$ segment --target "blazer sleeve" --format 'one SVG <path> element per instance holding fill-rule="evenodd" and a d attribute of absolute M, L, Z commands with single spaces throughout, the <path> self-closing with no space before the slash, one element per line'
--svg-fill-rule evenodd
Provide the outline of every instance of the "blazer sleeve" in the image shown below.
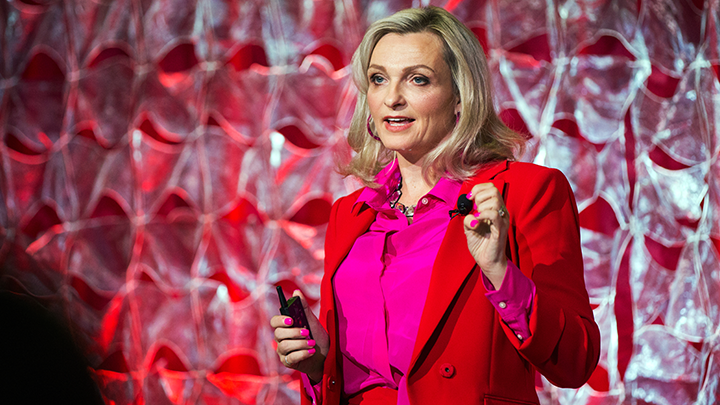
<path fill-rule="evenodd" d="M 519 268 L 535 283 L 536 293 L 529 320 L 531 337 L 522 342 L 516 339 L 512 330 L 501 322 L 502 326 L 520 353 L 543 375 L 556 386 L 566 388 L 576 388 L 581 386 L 589 379 L 599 360 L 600 348 L 600 334 L 594 319 L 585 285 L 580 241 L 579 218 L 572 189 L 563 174 L 557 170 L 538 167 L 535 174 L 522 178 L 521 190 L 514 190 L 523 197 L 513 202 L 512 209 L 508 206 L 514 238 L 509 243 L 514 243 L 517 256 L 513 258 Z"/>
<path fill-rule="evenodd" d="M 324 274 L 321 283 L 320 311 L 319 318 L 320 324 L 329 332 L 330 342 L 328 354 L 325 360 L 322 385 L 313 387 L 305 382 L 304 387 L 301 391 L 301 404 L 306 405 L 313 404 L 313 397 L 307 394 L 316 387 L 316 404 L 333 404 L 339 402 L 339 387 L 342 387 L 342 376 L 339 367 L 339 357 L 337 351 L 334 302 L 332 286 L 332 276 L 334 268 L 342 261 L 344 253 L 338 250 L 339 239 L 346 237 L 346 225 L 342 218 L 348 218 L 362 189 L 360 189 L 350 195 L 338 199 L 332 206 L 326 233 L 325 246 Z M 328 392 L 329 386 L 336 387 L 332 392 Z M 339 233 L 338 226 L 342 232 Z"/>
<path fill-rule="evenodd" d="M 322 383 L 311 385 L 309 379 L 305 377 L 301 379 L 301 387 L 300 392 L 302 405 L 319 405 L 323 403 Z M 335 201 L 332 205 L 327 228 L 324 248 L 327 256 L 328 253 L 332 254 L 332 247 L 336 237 L 336 226 L 339 206 L 344 198 Z M 331 281 L 323 277 L 321 285 L 321 301 L 319 323 L 328 331 L 328 326 L 329 307 L 327 297 L 322 296 L 327 288 L 325 284 Z M 331 350 L 334 350 L 333 338 L 331 335 Z M 324 383 L 325 377 L 322 378 Z"/>

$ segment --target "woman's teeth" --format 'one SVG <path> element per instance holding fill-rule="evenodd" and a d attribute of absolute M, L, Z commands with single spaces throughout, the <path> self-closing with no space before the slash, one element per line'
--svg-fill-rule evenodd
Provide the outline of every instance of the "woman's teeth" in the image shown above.
<path fill-rule="evenodd" d="M 404 125 L 415 120 L 407 118 L 389 118 L 385 120 L 392 126 L 399 126 Z"/>

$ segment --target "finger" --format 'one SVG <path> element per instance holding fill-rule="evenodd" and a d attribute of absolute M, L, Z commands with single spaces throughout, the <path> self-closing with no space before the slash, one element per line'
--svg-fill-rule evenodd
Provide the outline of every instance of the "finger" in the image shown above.
<path fill-rule="evenodd" d="M 463 223 L 466 229 L 469 230 L 475 230 L 480 226 L 482 221 L 484 220 L 479 213 L 476 212 L 466 216 Z"/>
<path fill-rule="evenodd" d="M 491 219 L 496 219 L 490 214 L 494 213 L 498 214 L 498 217 L 500 217 L 500 210 L 504 205 L 501 199 L 495 198 L 491 198 L 475 205 L 475 212 L 484 214 Z"/>
<path fill-rule="evenodd" d="M 309 306 L 305 298 L 303 292 L 298 289 L 293 292 L 293 296 L 298 296 L 301 301 L 304 310 L 307 317 L 309 310 Z"/>
<path fill-rule="evenodd" d="M 304 350 L 315 348 L 316 344 L 316 341 L 312 339 L 301 339 L 303 340 L 287 339 L 289 340 L 284 340 L 278 343 L 277 352 L 280 354 L 287 354 L 293 352 L 293 351 Z"/>
<path fill-rule="evenodd" d="M 493 220 L 496 218 L 491 214 L 501 207 L 501 203 L 495 198 L 491 198 L 475 204 L 473 209 L 470 214 L 465 217 L 467 225 L 471 228 L 475 228 L 474 221 L 478 220 L 481 221 L 487 219 Z"/>
<path fill-rule="evenodd" d="M 292 327 L 293 323 L 293 322 L 292 318 L 287 316 L 281 315 L 277 315 L 272 317 L 270 321 L 271 327 L 276 328 L 287 328 Z"/>
<path fill-rule="evenodd" d="M 497 210 L 489 209 L 485 209 L 470 215 L 471 223 L 474 224 L 473 220 L 486 223 L 490 225 L 498 226 L 502 226 L 507 219 L 501 216 L 500 216 Z M 475 228 L 475 226 L 471 224 L 471 228 Z"/>
<path fill-rule="evenodd" d="M 475 213 L 475 214 L 466 216 L 464 220 L 465 232 L 475 232 L 481 235 L 486 235 L 492 232 L 493 228 L 493 222 L 487 218 L 484 218 L 481 214 Z M 499 229 L 495 232 L 498 233 Z"/>
<path fill-rule="evenodd" d="M 470 199 L 475 199 L 478 195 L 483 194 L 489 190 L 490 190 L 495 187 L 493 183 L 480 183 L 473 186 L 470 192 L 467 196 Z"/>
<path fill-rule="evenodd" d="M 495 186 L 491 184 L 490 187 L 484 188 L 478 191 L 472 195 L 472 200 L 475 204 L 475 206 L 478 206 L 486 201 L 497 200 L 502 202 L 502 197 L 499 191 Z"/>
<path fill-rule="evenodd" d="M 289 339 L 298 340 L 304 339 L 308 339 L 310 333 L 309 333 L 308 329 L 302 328 L 276 328 L 274 331 L 275 340 L 279 342 L 283 340 Z"/>
<path fill-rule="evenodd" d="M 505 217 L 500 216 L 497 210 L 489 209 L 485 209 L 467 216 L 465 217 L 464 223 L 466 231 L 474 231 L 481 235 L 486 235 L 490 233 L 496 236 L 504 234 L 509 226 L 509 221 L 506 215 Z"/>
<path fill-rule="evenodd" d="M 288 356 L 283 355 L 279 355 L 280 360 L 283 365 L 288 368 L 294 368 L 294 363 L 291 361 L 290 360 Z"/>
<path fill-rule="evenodd" d="M 279 354 L 280 361 L 282 362 L 284 366 L 288 368 L 294 369 L 296 368 L 296 364 L 302 360 L 296 359 L 295 360 L 295 355 L 291 353 L 287 354 L 288 355 Z"/>
<path fill-rule="evenodd" d="M 295 368 L 297 364 L 312 357 L 315 353 L 316 349 L 312 348 L 310 349 L 302 350 L 298 350 L 290 352 L 287 355 L 279 354 L 280 360 L 286 367 L 291 368 Z"/>
<path fill-rule="evenodd" d="M 301 351 L 311 351 L 315 354 L 316 344 L 314 340 L 310 339 L 311 340 L 283 340 L 282 342 L 278 343 L 277 352 L 280 355 L 288 355 L 294 352 Z"/>
<path fill-rule="evenodd" d="M 494 184 L 490 182 L 483 182 L 485 183 L 481 183 L 475 184 L 471 189 L 471 193 L 473 195 L 468 197 L 471 198 L 475 195 L 480 191 L 491 187 L 494 187 Z"/>
<path fill-rule="evenodd" d="M 501 201 L 494 197 L 492 197 L 482 201 L 476 202 L 471 213 L 475 214 L 476 213 L 484 213 L 492 211 L 496 211 L 502 206 L 503 206 Z"/>

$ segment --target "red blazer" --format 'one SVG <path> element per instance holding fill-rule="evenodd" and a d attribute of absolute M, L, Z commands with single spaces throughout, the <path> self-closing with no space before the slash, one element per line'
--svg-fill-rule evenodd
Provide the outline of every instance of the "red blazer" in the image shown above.
<path fill-rule="evenodd" d="M 492 182 L 503 194 L 510 220 L 508 235 L 507 255 L 536 286 L 536 294 L 529 321 L 531 337 L 522 343 L 505 324 L 486 297 L 480 270 L 468 250 L 463 228 L 463 217 L 457 216 L 451 220 L 436 259 L 407 378 L 409 398 L 413 404 L 537 404 L 534 375 L 536 369 L 558 387 L 579 387 L 587 381 L 598 362 L 600 350 L 600 335 L 590 307 L 584 281 L 577 208 L 571 188 L 560 171 L 531 164 L 503 161 L 480 170 L 475 177 L 462 185 L 461 193 L 468 193 L 474 184 Z M 337 201 L 332 208 L 325 244 L 325 273 L 322 281 L 320 319 L 330 335 L 330 349 L 324 365 L 322 388 L 323 405 L 339 404 L 343 383 L 340 354 L 338 347 L 337 317 L 331 281 L 334 273 L 349 251 L 357 237 L 365 233 L 377 214 L 365 204 L 354 207 L 359 191 Z M 303 403 L 311 403 L 302 389 Z"/>

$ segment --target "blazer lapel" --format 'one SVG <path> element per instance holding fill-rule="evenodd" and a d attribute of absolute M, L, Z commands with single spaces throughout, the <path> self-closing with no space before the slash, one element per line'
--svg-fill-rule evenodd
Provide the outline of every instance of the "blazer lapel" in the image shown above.
<path fill-rule="evenodd" d="M 418 367 L 417 361 L 419 357 L 462 284 L 476 265 L 475 261 L 468 250 L 463 223 L 464 217 L 458 215 L 451 220 L 433 266 L 430 284 L 417 335 L 409 369 L 411 375 Z M 508 169 L 508 162 L 504 161 L 480 171 L 474 178 L 464 183 L 459 194 L 467 194 L 475 184 L 486 182 L 492 182 L 504 196 L 505 181 L 495 179 L 496 175 Z"/>
<path fill-rule="evenodd" d="M 409 369 L 411 374 L 419 364 L 415 364 L 427 343 L 463 282 L 476 264 L 468 250 L 463 228 L 463 216 L 456 216 L 449 223 L 446 235 L 442 243 L 433 267 L 429 289 L 420 322 Z"/>
<path fill-rule="evenodd" d="M 336 234 L 332 249 L 326 249 L 327 253 L 331 253 L 331 256 L 327 256 L 325 260 L 325 270 L 327 279 L 330 280 L 341 263 L 347 255 L 357 238 L 367 231 L 369 227 L 375 219 L 377 212 L 369 207 L 365 204 L 357 204 L 349 213 L 338 218 L 337 223 L 339 227 L 335 230 Z M 353 200 L 350 204 L 355 204 Z"/>

